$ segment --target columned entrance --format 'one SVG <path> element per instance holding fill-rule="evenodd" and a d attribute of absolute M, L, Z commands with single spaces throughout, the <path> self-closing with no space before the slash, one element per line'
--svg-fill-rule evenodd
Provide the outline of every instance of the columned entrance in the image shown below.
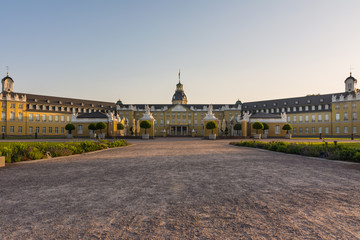
<path fill-rule="evenodd" d="M 186 126 L 171 126 L 170 129 L 170 136 L 187 136 L 189 135 L 188 131 L 188 127 Z"/>

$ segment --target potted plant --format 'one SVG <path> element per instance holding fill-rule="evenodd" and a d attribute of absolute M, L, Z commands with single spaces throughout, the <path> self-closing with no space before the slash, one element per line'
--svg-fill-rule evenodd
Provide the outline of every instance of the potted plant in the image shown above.
<path fill-rule="evenodd" d="M 215 140 L 216 138 L 216 134 L 213 133 L 214 128 L 215 130 L 218 127 L 216 122 L 214 121 L 210 121 L 206 123 L 206 129 L 210 130 L 212 131 L 211 134 L 209 134 L 209 140 Z"/>
<path fill-rule="evenodd" d="M 266 139 L 268 135 L 267 130 L 269 129 L 269 125 L 266 123 L 262 123 L 263 125 L 263 133 L 261 137 L 264 139 Z"/>
<path fill-rule="evenodd" d="M 73 131 L 71 130 L 75 130 L 75 126 L 72 124 L 70 123 L 66 125 L 65 128 L 68 132 L 67 137 L 68 138 L 73 138 L 73 136 L 71 132 Z"/>
<path fill-rule="evenodd" d="M 145 133 L 147 132 L 145 131 L 153 126 L 151 125 L 150 121 L 146 120 L 143 121 L 141 121 L 140 124 L 140 128 L 144 128 L 145 132 L 143 135 L 142 133 L 142 139 L 144 139 L 148 140 L 149 138 L 149 134 Z"/>
<path fill-rule="evenodd" d="M 104 139 L 105 137 L 105 133 L 102 133 L 102 130 L 106 129 L 107 126 L 106 125 L 104 122 L 100 122 L 96 123 L 96 129 L 99 130 L 100 130 L 99 137 L 100 138 Z"/>
<path fill-rule="evenodd" d="M 236 123 L 234 126 L 234 130 L 236 130 L 237 134 L 238 135 L 239 135 L 239 131 L 240 131 L 242 126 L 241 125 L 240 123 Z"/>
<path fill-rule="evenodd" d="M 91 130 L 89 131 L 90 133 L 90 138 L 95 138 L 96 136 L 96 135 L 95 131 L 97 130 L 96 125 L 95 123 L 90 123 L 88 126 L 88 130 Z"/>
<path fill-rule="evenodd" d="M 254 134 L 254 138 L 257 139 L 261 139 L 261 134 L 258 133 L 258 130 L 262 130 L 264 128 L 263 124 L 259 122 L 255 122 L 252 126 L 254 130 L 255 129 L 256 130 L 256 134 Z"/>
<path fill-rule="evenodd" d="M 285 124 L 282 129 L 285 130 L 286 130 L 285 138 L 287 139 L 291 139 L 291 134 L 288 132 L 291 131 L 293 129 L 291 124 Z"/>
<path fill-rule="evenodd" d="M 122 123 L 118 123 L 117 126 L 117 130 L 119 130 L 119 135 L 121 135 L 121 130 L 124 130 L 125 128 L 124 124 Z"/>

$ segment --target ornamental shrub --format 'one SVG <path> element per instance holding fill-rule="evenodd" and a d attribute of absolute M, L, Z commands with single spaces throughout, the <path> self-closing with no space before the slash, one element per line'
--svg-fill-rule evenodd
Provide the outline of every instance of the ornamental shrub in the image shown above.
<path fill-rule="evenodd" d="M 99 132 L 102 133 L 102 130 L 106 129 L 107 126 L 106 125 L 104 122 L 100 122 L 96 123 L 96 129 L 101 131 Z"/>
<path fill-rule="evenodd" d="M 291 124 L 285 124 L 282 129 L 282 130 L 286 130 L 286 133 L 289 134 L 289 131 L 293 129 Z"/>
<path fill-rule="evenodd" d="M 212 135 L 213 134 L 213 130 L 217 128 L 218 126 L 216 122 L 214 121 L 210 121 L 206 123 L 206 129 L 211 130 L 212 131 Z"/>
<path fill-rule="evenodd" d="M 258 130 L 262 130 L 264 128 L 263 124 L 259 122 L 255 122 L 252 126 L 254 130 L 255 129 L 256 130 L 256 134 L 258 134 Z"/>
<path fill-rule="evenodd" d="M 151 121 L 145 120 L 144 120 L 140 122 L 140 128 L 144 128 L 145 130 L 145 135 L 146 133 L 146 129 L 148 129 L 152 127 L 151 123 L 149 122 Z"/>
<path fill-rule="evenodd" d="M 119 130 L 123 130 L 125 127 L 123 123 L 118 123 L 117 126 L 118 131 Z"/>
<path fill-rule="evenodd" d="M 71 133 L 72 132 L 70 131 L 75 130 L 75 126 L 72 124 L 70 123 L 66 125 L 65 128 L 69 133 L 70 135 Z"/>
<path fill-rule="evenodd" d="M 90 123 L 88 126 L 89 131 L 90 130 L 95 131 L 97 130 L 96 125 L 95 123 Z"/>
<path fill-rule="evenodd" d="M 240 123 L 236 123 L 234 126 L 234 130 L 236 130 L 237 132 L 238 135 L 238 131 L 242 129 L 240 128 L 242 127 Z"/>
<path fill-rule="evenodd" d="M 264 134 L 266 129 L 267 131 L 269 129 L 269 125 L 266 123 L 262 123 L 263 125 L 263 132 Z"/>

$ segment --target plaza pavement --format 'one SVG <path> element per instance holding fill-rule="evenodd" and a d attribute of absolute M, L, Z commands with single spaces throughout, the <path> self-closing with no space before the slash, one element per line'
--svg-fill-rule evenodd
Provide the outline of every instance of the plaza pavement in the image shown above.
<path fill-rule="evenodd" d="M 0 239 L 262 239 L 360 239 L 360 169 L 359 164 L 325 160 L 285 154 L 249 148 L 230 146 L 228 140 L 211 141 L 187 138 L 167 138 L 146 141 L 130 140 L 134 145 L 87 154 L 53 159 L 11 164 L 0 170 Z"/>

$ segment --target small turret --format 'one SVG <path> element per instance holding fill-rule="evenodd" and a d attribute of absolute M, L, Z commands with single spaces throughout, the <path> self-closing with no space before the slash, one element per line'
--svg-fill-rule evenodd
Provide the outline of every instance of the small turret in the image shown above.
<path fill-rule="evenodd" d="M 12 78 L 10 76 L 9 78 L 9 73 L 7 73 L 7 76 L 2 79 L 2 92 L 13 92 L 13 86 L 14 82 Z"/>

